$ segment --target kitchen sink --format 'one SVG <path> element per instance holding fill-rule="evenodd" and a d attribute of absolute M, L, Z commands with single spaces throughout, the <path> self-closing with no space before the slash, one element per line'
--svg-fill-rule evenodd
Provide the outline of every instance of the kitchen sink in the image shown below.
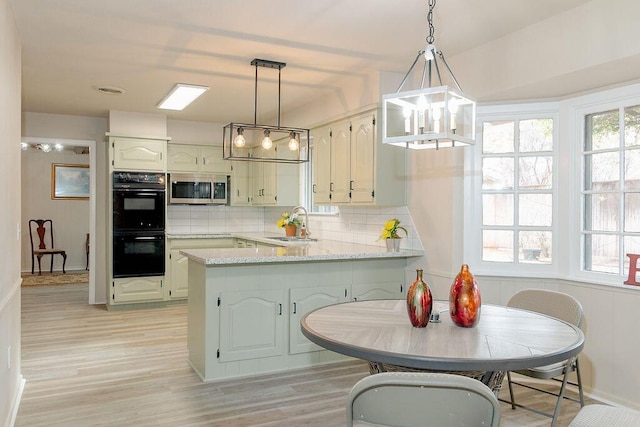
<path fill-rule="evenodd" d="M 315 242 L 319 239 L 309 238 L 290 237 L 279 236 L 277 237 L 269 237 L 269 239 L 274 240 L 289 242 Z"/>

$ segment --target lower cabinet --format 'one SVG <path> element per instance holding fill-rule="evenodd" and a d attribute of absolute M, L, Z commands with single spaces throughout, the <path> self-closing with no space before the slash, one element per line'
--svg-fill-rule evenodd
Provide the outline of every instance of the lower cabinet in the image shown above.
<path fill-rule="evenodd" d="M 352 285 L 352 300 L 356 301 L 390 299 L 402 299 L 404 295 L 404 287 L 402 284 L 389 282 L 383 283 L 366 284 L 360 283 Z"/>
<path fill-rule="evenodd" d="M 228 238 L 214 238 L 192 239 L 168 239 L 168 258 L 166 261 L 166 286 L 168 290 L 167 298 L 171 300 L 188 298 L 188 258 L 180 254 L 180 250 L 185 249 L 208 248 L 231 248 L 235 247 L 235 239 L 230 237 Z"/>
<path fill-rule="evenodd" d="M 125 303 L 162 301 L 164 298 L 164 276 L 155 276 L 151 277 L 139 277 L 115 279 L 112 280 L 111 299 L 111 304 Z"/>
<path fill-rule="evenodd" d="M 308 312 L 324 306 L 354 300 L 377 299 L 403 299 L 404 293 L 406 258 L 389 259 L 224 265 L 207 267 L 190 260 L 189 289 L 189 319 L 188 346 L 190 364 L 204 381 L 216 380 L 304 367 L 348 359 L 344 356 L 320 347 L 308 340 L 301 332 L 300 322 Z"/>
<path fill-rule="evenodd" d="M 220 298 L 220 361 L 224 362 L 251 359 L 281 355 L 283 351 L 284 335 L 284 292 L 280 290 L 264 290 L 258 293 L 252 291 L 238 292 L 222 292 Z"/>
<path fill-rule="evenodd" d="M 290 304 L 289 327 L 289 353 L 294 354 L 306 352 L 324 350 L 323 348 L 311 342 L 302 334 L 300 326 L 300 321 L 305 314 L 311 311 L 325 306 L 348 301 L 348 296 L 349 292 L 346 286 L 330 286 L 332 287 L 304 288 L 295 288 L 289 290 Z"/>

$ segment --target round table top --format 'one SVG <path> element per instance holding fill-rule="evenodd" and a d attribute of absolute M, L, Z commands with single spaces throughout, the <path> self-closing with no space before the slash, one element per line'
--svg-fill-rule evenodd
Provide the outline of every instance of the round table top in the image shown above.
<path fill-rule="evenodd" d="M 302 332 L 311 341 L 327 349 L 360 359 L 420 369 L 448 371 L 509 371 L 542 366 L 563 361 L 578 354 L 584 346 L 584 335 L 579 328 L 563 321 L 541 314 L 519 309 L 494 305 L 482 304 L 480 322 L 473 328 L 458 327 L 452 321 L 448 313 L 448 303 L 435 301 L 433 312 L 440 312 L 440 323 L 431 322 L 424 328 L 415 328 L 410 324 L 404 300 L 376 300 L 351 302 L 322 307 L 306 314 L 301 321 Z"/>

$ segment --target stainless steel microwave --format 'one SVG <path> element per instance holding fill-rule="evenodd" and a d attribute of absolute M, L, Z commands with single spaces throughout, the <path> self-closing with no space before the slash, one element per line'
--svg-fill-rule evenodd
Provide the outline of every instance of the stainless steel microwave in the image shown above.
<path fill-rule="evenodd" d="M 169 204 L 218 204 L 223 205 L 229 203 L 229 177 L 222 175 L 200 174 L 170 174 L 168 187 L 169 193 Z"/>

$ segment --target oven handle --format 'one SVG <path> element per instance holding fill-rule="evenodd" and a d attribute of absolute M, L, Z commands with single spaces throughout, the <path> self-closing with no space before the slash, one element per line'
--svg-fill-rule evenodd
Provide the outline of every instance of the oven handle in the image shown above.
<path fill-rule="evenodd" d="M 131 238 L 133 239 L 131 240 L 161 240 L 165 238 L 162 236 L 135 236 Z"/>
<path fill-rule="evenodd" d="M 154 197 L 156 196 L 164 193 L 164 191 L 148 190 L 142 190 L 138 189 L 134 190 L 124 190 L 118 189 L 120 190 L 114 190 L 114 194 L 122 193 L 127 195 L 128 196 L 132 195 L 142 197 Z"/>

